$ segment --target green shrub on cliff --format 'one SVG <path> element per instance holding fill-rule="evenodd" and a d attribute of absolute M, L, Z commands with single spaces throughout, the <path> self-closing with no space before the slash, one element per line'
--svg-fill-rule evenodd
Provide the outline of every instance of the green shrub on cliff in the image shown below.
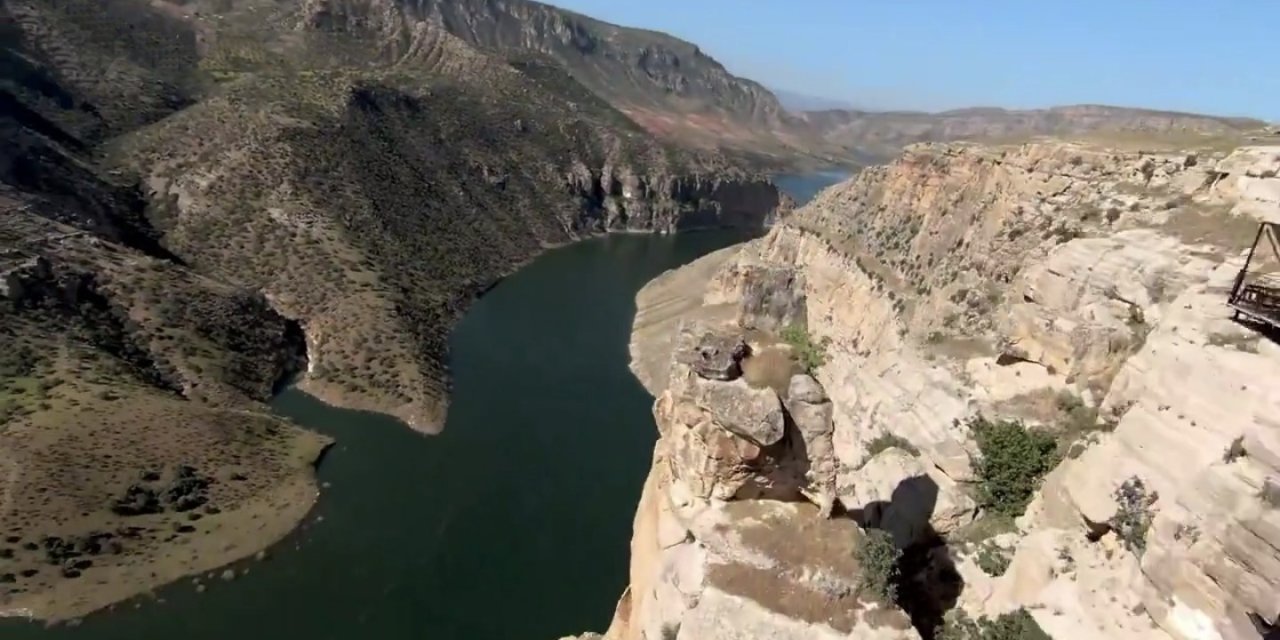
<path fill-rule="evenodd" d="M 1145 539 L 1153 518 L 1151 508 L 1158 498 L 1157 494 L 1147 488 L 1141 478 L 1134 476 L 1124 482 L 1113 494 L 1118 506 L 1117 512 L 1109 524 L 1128 549 L 1140 557 L 1145 551 L 1146 541 Z"/>
<path fill-rule="evenodd" d="M 938 640 L 1052 640 L 1024 607 L 1013 612 L 1004 614 L 993 619 L 983 616 L 975 621 L 962 610 L 956 609 L 948 614 L 944 624 L 935 635 Z"/>
<path fill-rule="evenodd" d="M 886 603 L 893 603 L 897 597 L 898 563 L 902 553 L 896 546 L 891 535 L 886 531 L 875 529 L 867 529 L 855 548 L 856 559 L 861 569 L 860 587 L 876 599 Z"/>
<path fill-rule="evenodd" d="M 782 329 L 781 338 L 791 346 L 797 361 L 806 372 L 812 374 L 825 363 L 826 349 L 830 341 L 825 338 L 815 342 L 806 329 L 798 325 L 791 325 Z"/>
<path fill-rule="evenodd" d="M 988 575 L 996 577 L 1004 575 L 1011 563 L 1011 559 L 1008 552 L 997 546 L 992 541 L 987 541 L 979 546 L 976 557 L 976 562 L 980 569 Z"/>
<path fill-rule="evenodd" d="M 979 496 L 985 505 L 997 513 L 1015 517 L 1022 514 L 1044 475 L 1054 467 L 1058 460 L 1056 440 L 1049 434 L 1025 428 L 1021 422 L 1012 420 L 990 421 L 978 415 L 968 423 L 982 455 L 978 464 Z"/>

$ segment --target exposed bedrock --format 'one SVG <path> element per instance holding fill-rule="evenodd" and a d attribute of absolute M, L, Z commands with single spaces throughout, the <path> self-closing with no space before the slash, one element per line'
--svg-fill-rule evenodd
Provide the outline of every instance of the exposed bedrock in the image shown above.
<path fill-rule="evenodd" d="M 1234 321 L 1224 301 L 1261 219 L 1280 220 L 1275 147 L 1248 147 L 1231 152 L 1123 152 L 1070 143 L 1046 142 L 1006 148 L 963 144 L 912 146 L 897 160 L 827 190 L 757 240 L 712 255 L 656 279 L 640 293 L 631 350 L 633 371 L 658 399 L 654 412 L 662 435 L 636 521 L 631 587 L 620 603 L 609 638 L 721 637 L 911 637 L 916 631 L 859 617 L 856 627 L 834 625 L 839 616 L 820 606 L 822 625 L 783 601 L 816 589 L 810 580 L 769 588 L 778 598 L 760 597 L 766 576 L 735 580 L 738 606 L 782 616 L 764 636 L 749 622 L 703 636 L 710 584 L 687 580 L 686 569 L 755 557 L 721 541 L 747 539 L 745 525 L 725 513 L 769 512 L 750 521 L 779 532 L 796 527 L 848 527 L 845 540 L 862 535 L 855 522 L 888 530 L 900 548 L 942 537 L 948 545 L 912 558 L 913 593 L 936 588 L 951 557 L 964 589 L 943 604 L 975 618 L 1021 611 L 1054 638 L 1094 637 L 1151 640 L 1255 640 L 1274 629 L 1280 615 L 1280 421 L 1275 420 L 1280 353 L 1274 333 Z M 1057 467 L 1041 481 L 1025 514 L 999 533 L 977 489 L 982 453 L 966 421 L 979 414 L 1045 430 L 1058 441 Z M 733 374 L 709 381 L 672 354 L 696 351 L 707 336 L 746 346 Z M 797 352 L 777 338 L 799 327 L 822 353 L 809 375 L 777 365 Z M 823 552 L 805 549 L 785 566 L 811 566 Z M 1254 268 L 1277 273 L 1280 265 L 1265 257 Z M 772 413 L 780 405 L 783 420 L 780 439 Z M 703 369 L 713 375 L 733 369 L 717 363 Z M 713 517 L 711 534 L 692 524 Z M 834 520 L 820 519 L 833 504 Z"/>

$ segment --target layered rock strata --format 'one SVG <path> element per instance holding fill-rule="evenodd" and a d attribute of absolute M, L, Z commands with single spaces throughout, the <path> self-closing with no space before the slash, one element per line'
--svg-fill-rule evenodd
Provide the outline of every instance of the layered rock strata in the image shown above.
<path fill-rule="evenodd" d="M 713 511 L 762 507 L 792 490 L 823 508 L 828 495 L 863 524 L 887 529 L 902 548 L 946 537 L 964 588 L 955 606 L 976 618 L 1025 608 L 1052 637 L 1259 639 L 1277 623 L 1280 564 L 1277 458 L 1280 356 L 1273 334 L 1233 321 L 1224 301 L 1261 219 L 1280 219 L 1275 166 L 1280 148 L 1252 146 L 1229 154 L 1120 152 L 1066 142 L 1016 146 L 918 145 L 888 166 L 873 168 L 821 194 L 762 238 L 664 275 L 639 294 L 632 368 L 658 399 L 655 412 L 662 433 L 641 512 L 657 514 L 663 488 Z M 965 421 L 976 414 L 1018 419 L 1057 434 L 1064 456 L 1012 533 L 979 535 L 987 519 L 971 488 L 980 454 Z M 753 349 L 743 363 L 744 377 L 781 390 L 786 449 L 770 441 L 772 404 L 752 402 L 755 430 L 729 430 L 706 413 L 703 378 L 677 367 L 665 375 L 655 366 L 662 354 L 687 347 L 693 320 L 741 333 Z M 659 595 L 680 580 L 660 570 L 663 545 L 641 533 L 658 516 L 638 516 L 631 584 L 607 637 L 660 638 L 650 621 L 681 619 L 681 629 L 697 629 L 697 606 L 674 607 L 670 618 L 654 614 L 672 600 Z M 827 347 L 815 374 L 778 382 L 765 363 L 782 328 L 799 326 Z M 963 542 L 981 536 L 1013 560 L 998 578 L 978 567 L 976 548 Z M 715 543 L 681 533 L 686 548 L 710 549 Z M 812 442 L 802 423 L 823 423 L 829 414 L 832 427 L 818 429 Z M 1254 268 L 1280 271 L 1265 259 Z"/>
<path fill-rule="evenodd" d="M 760 361 L 781 347 L 746 341 L 740 328 L 691 322 L 679 328 L 667 386 L 656 401 L 653 413 L 661 434 L 636 516 L 631 583 L 606 637 L 615 638 L 907 638 L 917 637 L 906 616 L 894 606 L 876 603 L 864 590 L 854 551 L 863 533 L 849 518 L 829 519 L 835 487 L 831 405 L 821 385 L 807 374 L 786 372 L 786 385 L 781 392 L 761 383 L 755 372 Z"/>

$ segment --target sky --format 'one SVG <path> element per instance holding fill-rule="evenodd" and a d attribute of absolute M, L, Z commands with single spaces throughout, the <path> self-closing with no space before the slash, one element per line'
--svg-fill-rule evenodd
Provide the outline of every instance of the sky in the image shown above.
<path fill-rule="evenodd" d="M 1092 103 L 1257 117 L 1280 122 L 1280 0 L 778 0 L 548 0 L 553 4 L 614 23 L 663 31 L 695 43 L 733 72 L 774 88 L 846 101 L 863 108 L 939 110 L 973 106 L 1031 108 L 1068 104 Z"/>

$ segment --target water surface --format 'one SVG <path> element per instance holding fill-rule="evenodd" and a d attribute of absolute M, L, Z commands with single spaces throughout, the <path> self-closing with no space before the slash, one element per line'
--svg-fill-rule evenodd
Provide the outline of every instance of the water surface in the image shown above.
<path fill-rule="evenodd" d="M 158 592 L 164 603 L 146 598 L 85 619 L 79 626 L 47 629 L 10 623 L 0 628 L 4 640 L 287 640 L 292 639 L 539 640 L 606 627 L 626 582 L 632 518 L 657 434 L 650 413 L 651 399 L 627 369 L 627 347 L 636 291 L 655 275 L 745 237 L 723 232 L 703 232 L 672 236 L 610 236 L 551 251 L 503 282 L 473 306 L 451 336 L 451 355 L 455 386 L 445 431 L 434 438 L 414 433 L 389 417 L 333 408 L 293 389 L 276 399 L 275 410 L 338 440 L 317 472 L 326 489 L 305 527 L 272 550 L 269 560 L 244 564 L 251 572 L 230 582 L 213 579 L 202 594 L 185 581 Z M 777 178 L 800 201 L 841 176 L 818 175 L 807 179 Z"/>

